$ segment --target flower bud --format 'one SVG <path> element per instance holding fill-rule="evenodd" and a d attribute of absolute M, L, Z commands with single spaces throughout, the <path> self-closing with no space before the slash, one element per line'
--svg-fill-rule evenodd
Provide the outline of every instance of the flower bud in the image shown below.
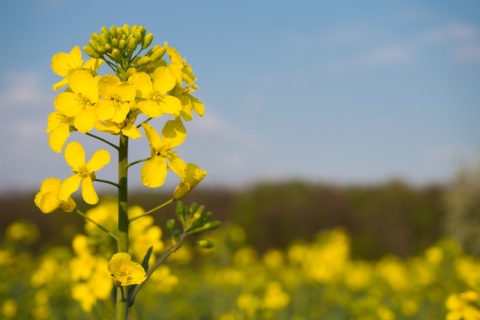
<path fill-rule="evenodd" d="M 142 48 L 145 49 L 148 47 L 149 47 L 153 40 L 154 35 L 152 34 L 154 33 L 150 33 L 146 35 L 145 36 L 143 39 L 142 44 Z"/>
<path fill-rule="evenodd" d="M 97 42 L 101 45 L 104 44 L 103 41 L 103 39 L 98 33 L 94 32 L 93 34 L 92 32 L 92 36 L 91 39 L 95 40 Z"/>
<path fill-rule="evenodd" d="M 137 43 L 141 43 L 142 41 L 142 36 L 141 32 L 137 30 L 137 31 L 134 32 L 134 36 L 137 42 Z"/>
<path fill-rule="evenodd" d="M 124 40 L 123 38 L 119 40 L 118 47 L 120 50 L 124 50 L 126 48 L 127 44 L 127 41 L 126 43 L 125 38 Z"/>
<path fill-rule="evenodd" d="M 151 62 L 152 61 L 150 57 L 146 56 L 141 57 L 137 62 L 136 65 L 139 66 L 145 65 Z"/>
<path fill-rule="evenodd" d="M 133 52 L 133 50 L 134 52 L 137 46 L 137 42 L 135 38 L 133 37 L 132 36 L 128 42 L 128 47 L 129 51 Z"/>
<path fill-rule="evenodd" d="M 92 38 L 89 41 L 89 45 L 93 48 L 95 48 L 101 45 L 99 42 Z"/>
<path fill-rule="evenodd" d="M 214 247 L 214 242 L 210 240 L 204 239 L 200 239 L 202 240 L 199 240 L 195 243 L 198 245 L 202 248 L 205 249 L 210 249 Z"/>
<path fill-rule="evenodd" d="M 112 38 L 111 43 L 111 44 L 113 48 L 117 48 L 119 43 L 119 40 L 116 38 Z"/>
<path fill-rule="evenodd" d="M 98 53 L 103 54 L 107 51 L 104 46 L 97 46 L 99 47 L 95 47 L 97 48 L 95 49 Z"/>
<path fill-rule="evenodd" d="M 156 61 L 162 58 L 166 51 L 166 47 L 156 46 L 153 49 L 151 54 L 150 57 L 152 61 Z"/>
<path fill-rule="evenodd" d="M 84 46 L 83 49 L 86 54 L 91 57 L 96 59 L 101 58 L 101 55 L 97 52 L 91 47 L 89 46 Z"/>
<path fill-rule="evenodd" d="M 116 48 L 112 50 L 111 54 L 110 54 L 112 58 L 116 61 L 120 61 L 122 60 L 122 56 L 120 50 Z"/>
<path fill-rule="evenodd" d="M 130 33 L 130 26 L 128 24 L 124 24 L 122 28 L 123 28 L 124 33 L 128 36 Z"/>
<path fill-rule="evenodd" d="M 111 36 L 116 38 L 118 36 L 117 27 L 115 26 L 111 26 L 109 31 L 110 31 Z"/>
<path fill-rule="evenodd" d="M 174 229 L 175 225 L 175 220 L 173 219 L 169 219 L 168 221 L 167 219 L 166 225 L 167 229 L 172 230 Z"/>
<path fill-rule="evenodd" d="M 126 74 L 126 78 L 128 78 L 136 72 L 137 72 L 137 69 L 135 68 L 129 68 L 128 70 L 127 68 Z"/>

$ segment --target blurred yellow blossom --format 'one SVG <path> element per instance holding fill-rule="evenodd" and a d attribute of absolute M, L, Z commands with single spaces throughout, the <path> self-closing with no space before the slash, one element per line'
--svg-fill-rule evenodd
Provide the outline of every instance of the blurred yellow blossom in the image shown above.
<path fill-rule="evenodd" d="M 265 293 L 263 299 L 263 303 L 265 308 L 275 310 L 284 308 L 289 304 L 290 300 L 290 296 L 283 290 L 281 285 L 277 282 L 271 282 L 267 284 Z"/>
<path fill-rule="evenodd" d="M 1 307 L 2 318 L 5 319 L 15 319 L 18 311 L 18 305 L 16 301 L 10 298 L 7 298 L 3 303 Z"/>
<path fill-rule="evenodd" d="M 480 319 L 480 311 L 478 306 L 479 300 L 479 296 L 476 292 L 472 291 L 468 291 L 460 294 L 451 294 L 446 301 L 446 305 L 448 312 L 446 320 L 476 320 Z"/>

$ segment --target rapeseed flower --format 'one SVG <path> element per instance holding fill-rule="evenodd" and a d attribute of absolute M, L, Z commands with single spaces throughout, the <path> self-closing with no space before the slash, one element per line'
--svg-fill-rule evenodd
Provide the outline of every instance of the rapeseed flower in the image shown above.
<path fill-rule="evenodd" d="M 34 201 L 38 208 L 44 213 L 50 213 L 58 209 L 68 212 L 74 211 L 76 207 L 74 200 L 68 194 L 64 199 L 60 199 L 59 194 L 62 184 L 61 180 L 57 178 L 48 178 L 43 181 L 41 185 L 40 190 L 36 195 Z"/>
<path fill-rule="evenodd" d="M 143 267 L 139 264 L 135 262 L 131 261 L 131 257 L 128 253 L 124 252 L 120 252 L 113 255 L 111 259 L 108 264 L 108 269 L 114 279 L 115 284 L 118 286 L 127 286 L 136 284 L 140 284 L 146 280 L 146 273 Z"/>
<path fill-rule="evenodd" d="M 88 60 L 84 65 L 81 50 L 77 45 L 69 53 L 61 52 L 56 54 L 52 57 L 51 66 L 53 71 L 58 75 L 65 78 L 58 82 L 53 85 L 53 89 L 56 90 L 68 84 L 68 77 L 73 71 L 78 70 L 84 69 L 88 70 L 95 71 L 100 67 L 104 60 L 98 59 L 92 59 Z"/>
<path fill-rule="evenodd" d="M 108 74 L 99 79 L 98 85 L 99 93 L 102 97 L 98 102 L 98 120 L 110 120 L 116 123 L 122 123 L 126 118 L 130 110 L 130 103 L 134 102 L 136 91 L 134 85 L 121 81 L 118 77 Z"/>
<path fill-rule="evenodd" d="M 141 132 L 138 129 L 134 124 L 136 118 L 141 111 L 137 109 L 137 110 L 130 112 L 127 116 L 124 121 L 120 123 L 116 123 L 112 121 L 97 121 L 95 126 L 98 131 L 105 132 L 116 135 L 121 133 L 126 136 L 130 138 L 134 139 L 138 138 L 142 136 Z"/>
<path fill-rule="evenodd" d="M 183 143 L 187 135 L 186 130 L 179 118 L 167 121 L 162 131 L 162 139 L 156 130 L 148 123 L 141 123 L 146 135 L 150 143 L 151 151 L 151 158 L 143 164 L 141 171 L 141 179 L 143 184 L 148 187 L 154 188 L 163 185 L 167 174 L 167 167 L 181 177 L 184 177 L 185 171 L 187 166 L 183 160 L 177 156 L 175 151 L 172 151 L 173 148 Z"/>
<path fill-rule="evenodd" d="M 85 151 L 79 142 L 70 142 L 65 149 L 65 157 L 66 161 L 72 168 L 74 174 L 65 180 L 62 184 L 59 195 L 61 200 L 66 201 L 79 187 L 82 183 L 82 198 L 89 204 L 96 204 L 99 199 L 97 194 L 93 186 L 93 182 L 95 179 L 95 170 L 96 172 L 110 162 L 110 155 L 108 151 L 104 150 L 97 150 L 87 164 L 85 161 Z"/>
<path fill-rule="evenodd" d="M 175 87 L 176 81 L 174 76 L 168 67 L 160 66 L 153 73 L 151 77 L 147 73 L 143 72 L 134 73 L 129 79 L 130 82 L 135 85 L 137 92 L 137 106 L 146 116 L 154 118 L 159 117 L 164 113 L 175 115 L 179 114 L 182 108 L 180 100 L 176 97 L 170 95 L 167 93 Z"/>
<path fill-rule="evenodd" d="M 96 111 L 96 105 L 99 99 L 98 82 L 100 77 L 95 77 L 89 72 L 85 70 L 76 70 L 68 77 L 68 81 L 70 88 L 65 91 L 58 94 L 55 100 L 54 105 L 59 112 L 67 117 L 74 117 L 74 123 L 75 128 L 83 133 L 85 133 L 93 128 L 97 120 Z"/>

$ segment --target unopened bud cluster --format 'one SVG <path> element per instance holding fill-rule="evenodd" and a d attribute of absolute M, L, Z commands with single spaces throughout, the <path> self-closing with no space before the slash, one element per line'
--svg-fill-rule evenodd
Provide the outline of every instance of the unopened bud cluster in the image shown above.
<path fill-rule="evenodd" d="M 100 34 L 96 32 L 93 33 L 88 45 L 83 47 L 84 51 L 92 58 L 99 58 L 106 61 L 110 61 L 118 67 L 127 77 L 136 72 L 142 71 L 151 72 L 158 64 L 153 65 L 151 64 L 160 61 L 167 49 L 167 45 L 164 46 L 156 45 L 152 48 L 144 55 L 140 57 L 139 53 L 150 46 L 154 37 L 152 33 L 147 33 L 146 28 L 142 26 L 124 24 L 122 27 L 116 26 L 106 27 L 102 27 Z"/>
<path fill-rule="evenodd" d="M 213 221 L 208 221 L 211 217 L 212 213 L 210 212 L 205 212 L 205 206 L 199 206 L 195 203 L 193 203 L 189 206 L 186 206 L 180 202 L 178 202 L 176 210 L 176 214 L 178 218 L 182 224 L 185 231 L 189 234 L 193 234 L 214 229 L 220 225 L 220 222 L 215 220 Z"/>

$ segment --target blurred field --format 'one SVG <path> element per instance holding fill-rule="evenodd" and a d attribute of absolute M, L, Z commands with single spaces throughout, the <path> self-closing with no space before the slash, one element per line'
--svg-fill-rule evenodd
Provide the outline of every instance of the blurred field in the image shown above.
<path fill-rule="evenodd" d="M 196 249 L 191 243 L 173 255 L 171 260 L 157 272 L 138 297 L 132 312 L 132 319 L 427 319 L 443 319 L 449 313 L 452 319 L 460 319 L 466 308 L 477 315 L 480 261 L 469 247 L 478 237 L 462 237 L 468 228 L 475 230 L 478 223 L 478 202 L 470 200 L 479 194 L 470 174 L 460 174 L 451 184 L 414 187 L 400 181 L 392 181 L 380 185 L 340 186 L 293 181 L 277 184 L 264 183 L 242 189 L 214 188 L 199 188 L 184 200 L 185 204 L 193 201 L 203 204 L 223 223 L 221 228 L 210 233 L 216 244 L 213 250 Z M 106 319 L 113 310 L 110 292 L 111 280 L 99 266 L 106 264 L 105 240 L 93 235 L 79 215 L 60 212 L 44 215 L 33 204 L 33 194 L 5 194 L 0 197 L 2 242 L 0 248 L 0 314 L 6 319 Z M 130 204 L 140 204 L 147 210 L 168 198 L 167 194 L 144 193 L 131 193 Z M 77 249 L 72 250 L 72 241 L 86 234 L 89 238 L 88 261 L 88 277 L 82 277 L 77 269 L 86 262 Z M 166 219 L 173 217 L 174 205 L 164 212 L 155 214 L 155 222 L 163 229 Z M 106 295 L 97 292 L 101 285 L 98 276 L 105 278 Z M 141 237 L 153 227 L 147 223 L 134 237 Z M 163 241 L 168 238 L 164 228 Z"/>
<path fill-rule="evenodd" d="M 311 184 L 300 182 L 287 182 L 279 184 L 260 184 L 239 190 L 224 188 L 198 188 L 184 201 L 188 203 L 194 201 L 204 205 L 223 223 L 233 222 L 246 230 L 248 242 L 261 252 L 273 247 L 283 248 L 296 239 L 310 240 L 319 231 L 339 226 L 345 227 L 353 239 L 353 255 L 369 259 L 378 258 L 387 253 L 391 253 L 404 257 L 420 252 L 433 243 L 442 235 L 442 224 L 445 213 L 444 196 L 445 186 L 434 185 L 421 188 L 413 187 L 399 181 L 393 181 L 381 185 L 340 187 L 326 184 Z M 36 249 L 46 245 L 71 243 L 72 234 L 81 231 L 84 221 L 77 215 L 58 212 L 44 216 L 33 203 L 34 192 L 30 194 L 8 194 L 0 195 L 1 214 L 0 219 L 2 233 L 8 224 L 17 219 L 23 218 L 33 222 L 39 227 L 40 236 Z M 130 196 L 130 204 L 139 204 L 146 208 L 154 207 L 162 200 L 168 199 L 169 194 L 161 194 L 150 192 L 139 193 L 132 192 Z M 153 216 L 159 223 L 173 217 L 173 206 L 169 208 L 170 214 L 159 213 Z M 81 207 L 83 202 L 77 199 Z"/>

